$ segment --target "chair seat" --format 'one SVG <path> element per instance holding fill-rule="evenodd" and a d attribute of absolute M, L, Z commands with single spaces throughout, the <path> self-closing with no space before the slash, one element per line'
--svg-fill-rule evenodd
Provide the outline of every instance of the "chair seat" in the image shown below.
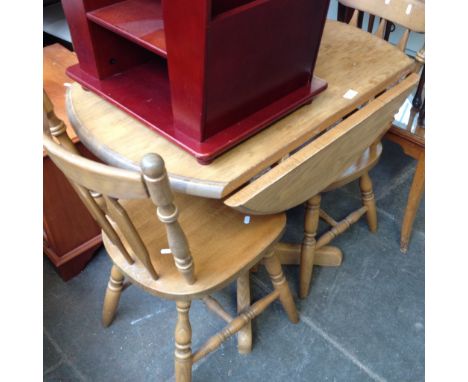
<path fill-rule="evenodd" d="M 187 237 L 195 267 L 196 283 L 189 285 L 177 269 L 172 254 L 161 254 L 161 250 L 169 248 L 164 225 L 157 218 L 154 204 L 149 200 L 119 201 L 128 213 L 147 248 L 154 266 L 159 276 L 158 280 L 153 279 L 138 259 L 133 264 L 129 264 L 118 249 L 103 232 L 103 240 L 105 247 L 116 266 L 131 280 L 153 294 L 171 299 L 202 297 L 230 283 L 241 273 L 256 264 L 262 257 L 265 251 L 280 238 L 286 223 L 285 214 L 265 216 L 251 216 L 248 224 L 244 224 L 244 215 L 225 206 L 222 201 L 176 194 L 175 203 L 180 212 L 179 222 Z M 136 259 L 125 240 L 121 240 L 135 260 Z"/>
<path fill-rule="evenodd" d="M 361 177 L 365 173 L 369 171 L 377 164 L 382 152 L 382 145 L 380 141 L 378 144 L 368 147 L 363 153 L 356 162 L 355 162 L 342 173 L 340 177 L 327 187 L 323 192 L 331 191 L 341 187 Z"/>

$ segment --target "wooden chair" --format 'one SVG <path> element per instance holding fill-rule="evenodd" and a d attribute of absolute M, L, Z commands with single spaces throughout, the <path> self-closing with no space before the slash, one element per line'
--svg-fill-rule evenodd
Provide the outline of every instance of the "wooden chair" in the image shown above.
<path fill-rule="evenodd" d="M 317 249 L 329 244 L 333 239 L 347 230 L 350 226 L 358 221 L 362 216 L 366 215 L 368 226 L 371 232 L 375 233 L 378 225 L 376 204 L 373 189 L 372 181 L 368 172 L 377 164 L 382 152 L 382 146 L 380 138 L 365 150 L 356 162 L 342 173 L 340 177 L 327 187 L 323 192 L 332 191 L 358 179 L 361 191 L 362 207 L 348 215 L 340 221 L 335 220 L 320 208 L 321 195 L 317 194 L 306 202 L 303 248 L 300 263 L 300 289 L 299 296 L 303 298 L 308 297 L 314 262 L 312 253 Z M 411 31 L 418 32 L 424 32 L 424 2 L 417 0 L 394 0 L 390 1 L 378 0 L 339 0 L 339 3 L 349 8 L 354 9 L 349 24 L 359 28 L 359 20 L 363 12 L 367 12 L 370 16 L 369 23 L 373 24 L 375 17 L 379 17 L 380 21 L 375 36 L 384 40 L 388 32 L 387 23 L 391 22 L 402 26 L 406 29 L 397 45 L 398 49 L 404 51 Z M 316 234 L 320 218 L 332 227 L 317 239 Z M 368 31 L 372 32 L 373 28 L 368 26 Z M 420 67 L 415 66 L 415 71 Z M 388 128 L 392 127 L 390 122 Z"/>
<path fill-rule="evenodd" d="M 407 252 L 413 224 L 424 189 L 425 171 L 425 144 L 424 115 L 425 107 L 422 94 L 424 87 L 424 68 L 419 85 L 413 100 L 408 123 L 401 123 L 395 120 L 385 138 L 399 144 L 405 153 L 418 161 L 416 170 L 409 195 L 401 230 L 400 248 L 403 253 Z M 375 35 L 388 41 L 390 33 L 389 24 L 399 24 L 405 28 L 402 37 L 397 45 L 400 50 L 405 51 L 409 36 L 411 31 L 425 33 L 425 0 L 374 1 L 370 0 L 361 1 L 345 0 L 339 0 L 340 6 L 337 19 L 346 21 L 360 28 L 362 27 L 364 11 L 370 14 L 367 29 L 370 33 L 374 29 L 375 15 L 381 18 Z M 425 65 L 425 48 L 423 47 L 417 54 L 415 58 L 417 63 L 415 71 L 420 71 Z"/>
<path fill-rule="evenodd" d="M 108 326 L 114 318 L 125 279 L 154 295 L 176 301 L 178 317 L 175 329 L 175 369 L 176 381 L 191 381 L 192 365 L 217 348 L 228 338 L 239 332 L 239 352 L 249 352 L 251 345 L 251 320 L 278 298 L 292 323 L 298 323 L 298 314 L 287 282 L 278 259 L 273 250 L 285 227 L 286 219 L 284 214 L 252 217 L 249 224 L 244 224 L 244 216 L 216 200 L 199 198 L 172 193 L 163 160 L 158 154 L 147 154 L 141 160 L 141 173 L 116 168 L 95 162 L 80 156 L 66 133 L 64 126 L 55 115 L 46 95 L 45 102 L 43 144 L 50 157 L 63 172 L 102 229 L 103 242 L 113 264 L 104 302 L 102 317 L 103 325 Z M 192 299 L 202 299 L 209 308 L 229 323 L 224 329 L 212 337 L 197 351 L 192 354 L 189 312 Z M 250 300 L 249 269 L 260 261 L 264 264 L 274 286 L 274 291 L 251 305 Z M 233 317 L 210 295 L 237 279 L 238 316 Z"/>

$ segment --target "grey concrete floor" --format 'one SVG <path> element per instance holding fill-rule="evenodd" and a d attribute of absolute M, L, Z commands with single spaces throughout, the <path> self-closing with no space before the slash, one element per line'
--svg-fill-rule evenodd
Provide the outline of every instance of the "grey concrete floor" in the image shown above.
<path fill-rule="evenodd" d="M 277 302 L 254 321 L 254 348 L 250 355 L 238 355 L 235 337 L 193 367 L 193 381 L 285 381 L 424 381 L 424 199 L 418 214 L 408 254 L 404 256 L 399 250 L 400 225 L 415 165 L 415 161 L 403 155 L 400 147 L 385 141 L 382 160 L 371 173 L 378 205 L 379 233 L 370 234 L 363 219 L 333 242 L 344 251 L 344 263 L 338 268 L 315 267 L 310 296 L 304 301 L 297 300 L 301 321 L 296 325 L 291 325 Z M 44 381 L 173 381 L 173 332 L 176 314 L 174 303 L 153 297 L 134 286 L 124 292 L 115 322 L 105 330 L 100 323 L 101 306 L 111 264 L 104 250 L 101 250 L 81 274 L 66 283 L 59 278 L 48 261 L 44 259 Z M 358 184 L 351 184 L 344 188 L 323 196 L 323 207 L 338 220 L 360 204 Z M 223 327 L 223 322 L 205 310 L 201 302 L 194 302 L 191 311 L 194 349 L 208 337 Z M 283 240 L 293 242 L 302 240 L 303 206 L 288 212 L 288 227 Z M 251 277 L 254 300 L 271 290 L 271 284 L 262 269 Z M 235 312 L 235 289 L 233 285 L 215 296 Z M 297 297 L 298 268 L 289 265 L 284 271 Z"/>

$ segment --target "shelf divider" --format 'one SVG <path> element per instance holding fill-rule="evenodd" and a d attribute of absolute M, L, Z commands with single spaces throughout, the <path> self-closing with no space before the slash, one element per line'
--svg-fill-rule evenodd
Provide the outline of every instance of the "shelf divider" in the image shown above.
<path fill-rule="evenodd" d="M 155 53 L 160 56 L 166 58 L 167 54 L 161 0 L 125 0 L 87 13 L 87 18 L 91 21 Z"/>

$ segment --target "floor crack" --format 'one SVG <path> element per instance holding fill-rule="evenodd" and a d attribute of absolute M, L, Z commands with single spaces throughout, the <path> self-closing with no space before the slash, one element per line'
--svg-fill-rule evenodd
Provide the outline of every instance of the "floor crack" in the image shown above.
<path fill-rule="evenodd" d="M 52 337 L 49 333 L 46 328 L 43 328 L 43 332 L 54 348 L 61 356 L 62 358 L 58 365 L 51 370 L 50 369 L 52 368 L 50 368 L 44 372 L 44 375 L 51 372 L 57 368 L 60 364 L 64 363 L 68 365 L 75 373 L 79 379 L 81 381 L 85 382 L 88 380 L 76 367 L 71 361 L 66 354 Z"/>

